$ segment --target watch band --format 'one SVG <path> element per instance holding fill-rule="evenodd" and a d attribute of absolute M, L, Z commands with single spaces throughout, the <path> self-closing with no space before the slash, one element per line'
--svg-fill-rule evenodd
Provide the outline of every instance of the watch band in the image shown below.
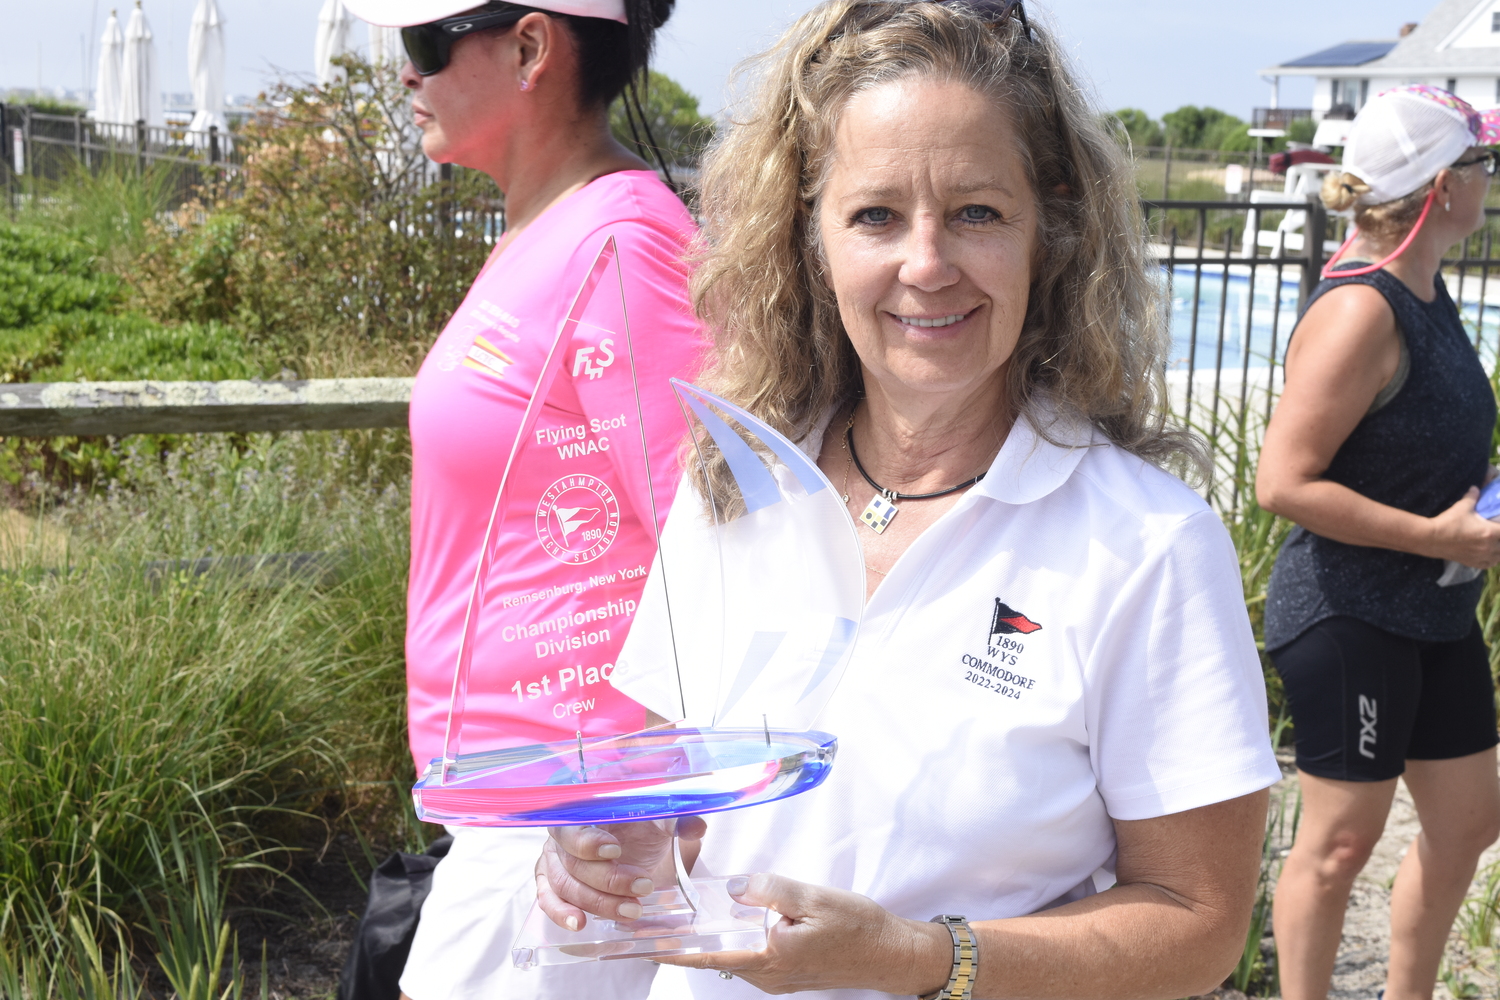
<path fill-rule="evenodd" d="M 977 939 L 964 916 L 944 914 L 932 918 L 932 922 L 943 924 L 951 933 L 953 945 L 953 965 L 948 983 L 936 992 L 922 996 L 917 1000 L 971 1000 L 978 966 L 978 952 Z"/>

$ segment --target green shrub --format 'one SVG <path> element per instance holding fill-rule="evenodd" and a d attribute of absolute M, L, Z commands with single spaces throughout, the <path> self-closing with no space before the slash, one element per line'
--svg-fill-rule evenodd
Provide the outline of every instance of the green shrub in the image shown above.
<path fill-rule="evenodd" d="M 1285 141 L 1311 144 L 1316 134 L 1317 124 L 1310 118 L 1297 118 L 1287 124 Z"/>
<path fill-rule="evenodd" d="M 236 263 L 236 254 L 241 250 L 245 228 L 243 220 L 230 208 L 212 211 L 195 201 L 176 213 L 173 229 L 178 231 L 176 235 L 162 233 L 161 227 L 152 227 L 157 240 L 156 255 L 146 259 L 161 268 L 142 275 L 135 284 L 140 293 L 138 304 L 153 316 L 165 321 L 230 321 L 241 299 L 239 292 L 240 275 Z M 170 252 L 160 244 L 163 240 L 171 241 Z"/>
<path fill-rule="evenodd" d="M 648 131 L 671 164 L 696 165 L 714 133 L 713 121 L 699 112 L 698 100 L 667 75 L 651 70 L 642 103 Z M 611 105 L 609 116 L 611 129 L 615 137 L 628 148 L 636 150 L 649 164 L 654 162 L 645 147 L 647 134 L 640 134 L 641 144 L 637 144 L 631 130 L 624 96 Z"/>
<path fill-rule="evenodd" d="M 0 331 L 29 326 L 53 314 L 82 310 L 101 311 L 114 307 L 119 302 L 119 282 L 112 276 L 99 273 L 94 265 L 93 254 L 75 238 L 29 226 L 19 226 L 0 223 Z"/>
<path fill-rule="evenodd" d="M 434 180 L 405 107 L 409 99 L 393 71 L 345 59 L 346 80 L 326 88 L 279 87 L 269 109 L 243 127 L 244 165 L 218 199 L 192 203 L 150 227 L 144 251 L 131 265 L 130 276 L 143 308 L 164 321 L 225 320 L 236 326 L 247 340 L 301 373 L 320 366 L 309 358 L 330 355 L 359 366 L 361 359 L 397 358 L 382 374 L 407 374 L 455 309 L 489 253 L 496 233 L 485 228 L 499 196 L 487 176 L 456 169 L 448 180 Z"/>
<path fill-rule="evenodd" d="M 85 113 L 87 108 L 70 101 L 43 96 L 39 94 L 32 94 L 28 96 L 18 96 L 10 102 L 14 106 L 23 106 L 34 112 L 43 114 L 71 116 Z"/>
<path fill-rule="evenodd" d="M 1223 121 L 1206 135 L 1205 141 L 1214 143 L 1213 148 L 1231 152 L 1251 152 L 1256 150 L 1258 141 L 1263 152 L 1268 153 L 1277 149 L 1278 140 L 1258 139 L 1249 135 L 1250 124 L 1237 121 Z"/>
<path fill-rule="evenodd" d="M 1126 108 L 1115 112 L 1112 117 L 1117 136 L 1125 140 L 1134 148 L 1159 147 L 1165 144 L 1165 136 L 1161 124 L 1153 120 L 1145 111 L 1134 108 Z"/>
<path fill-rule="evenodd" d="M 164 326 L 137 313 L 114 316 L 84 313 L 55 318 L 39 328 L 64 345 L 56 361 L 30 370 L 30 381 L 105 381 L 142 379 L 211 381 L 258 377 L 266 373 L 251 356 L 242 337 L 230 327 L 216 322 Z"/>
<path fill-rule="evenodd" d="M 328 435 L 260 436 L 239 447 L 208 437 L 161 460 L 147 453 L 130 456 L 116 489 L 75 500 L 48 522 L 66 533 L 66 554 L 38 539 L 21 541 L 0 552 L 0 779 L 0 996 L 8 974 L 28 968 L 68 978 L 87 972 L 78 939 L 131 952 L 138 969 L 162 953 L 180 970 L 194 961 L 183 952 L 180 860 L 185 854 L 201 886 L 209 869 L 222 881 L 247 868 L 286 860 L 283 844 L 312 808 L 337 810 L 344 779 L 388 780 L 409 775 L 402 722 L 404 598 L 407 498 L 379 474 L 383 455 L 404 449 L 404 436 L 372 432 L 343 439 Z M 335 575 L 198 573 L 172 560 L 313 551 L 337 556 Z"/>
<path fill-rule="evenodd" d="M 1163 115 L 1162 122 L 1167 138 L 1173 146 L 1188 149 L 1214 149 L 1219 148 L 1214 140 L 1221 140 L 1228 130 L 1243 123 L 1232 115 L 1215 108 L 1186 105 Z"/>

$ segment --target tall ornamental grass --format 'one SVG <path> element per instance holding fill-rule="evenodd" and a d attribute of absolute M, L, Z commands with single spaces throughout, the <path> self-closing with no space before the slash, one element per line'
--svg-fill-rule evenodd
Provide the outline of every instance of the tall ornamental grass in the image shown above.
<path fill-rule="evenodd" d="M 405 777 L 402 644 L 408 531 L 400 435 L 371 432 L 350 435 L 258 436 L 238 446 L 212 438 L 166 456 L 127 454 L 120 477 L 101 494 L 73 496 L 57 510 L 40 510 L 35 533 L 9 533 L 0 560 L 0 823 L 0 996 L 129 994 L 133 983 L 213 974 L 202 996 L 220 996 L 219 976 L 231 974 L 230 903 L 205 907 L 203 900 L 233 900 L 232 887 L 251 869 L 282 869 L 313 818 L 340 809 L 346 783 Z M 286 553 L 323 553 L 310 564 L 239 559 Z"/>

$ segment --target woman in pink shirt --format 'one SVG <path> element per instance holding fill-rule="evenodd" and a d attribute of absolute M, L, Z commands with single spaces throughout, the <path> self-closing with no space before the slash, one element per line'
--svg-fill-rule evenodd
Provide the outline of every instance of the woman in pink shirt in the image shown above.
<path fill-rule="evenodd" d="M 502 545 L 486 583 L 487 599 L 472 634 L 473 666 L 464 713 L 464 749 L 510 746 L 642 729 L 646 712 L 606 682 L 651 563 L 650 520 L 664 521 L 679 475 L 677 447 L 684 430 L 667 379 L 692 374 L 702 346 L 680 257 L 695 228 L 679 198 L 609 133 L 607 107 L 645 67 L 655 31 L 669 16 L 675 0 L 540 0 L 527 6 L 459 0 L 345 0 L 353 13 L 374 24 L 400 26 L 410 60 L 402 71 L 429 158 L 486 171 L 505 194 L 508 229 L 419 371 L 412 395 L 412 542 L 406 643 L 411 747 L 418 774 L 442 754 L 455 667 L 480 548 L 510 450 L 560 326 L 607 238 L 616 241 L 635 360 L 633 380 L 619 326 L 585 323 L 573 338 L 533 432 L 540 441 L 519 456 L 501 512 L 501 529 L 530 544 Z M 546 831 L 453 828 L 454 845 L 437 868 L 400 988 L 411 999 L 644 996 L 624 976 L 599 976 L 593 965 L 519 973 L 510 970 L 510 947 L 535 896 L 531 871 Z M 643 423 L 652 479 L 609 436 L 640 438 Z M 537 625 L 518 629 L 504 610 L 518 607 Z M 621 298 L 613 278 L 607 275 L 596 299 Z"/>

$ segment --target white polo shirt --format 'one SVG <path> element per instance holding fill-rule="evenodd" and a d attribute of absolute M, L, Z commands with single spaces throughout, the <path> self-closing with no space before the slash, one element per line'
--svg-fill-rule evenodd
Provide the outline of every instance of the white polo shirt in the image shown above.
<path fill-rule="evenodd" d="M 1028 914 L 1100 891 L 1113 883 L 1115 840 L 1111 821 L 1157 817 L 1241 796 L 1272 785 L 1281 777 L 1269 743 L 1263 675 L 1246 612 L 1236 554 L 1220 519 L 1182 482 L 1114 445 L 1082 420 L 1053 422 L 1047 442 L 1026 418 L 1019 419 L 984 479 L 911 545 L 869 600 L 851 664 L 816 727 L 839 737 L 838 755 L 826 784 L 789 800 L 710 816 L 699 869 L 719 874 L 769 872 L 862 893 L 901 916 L 923 920 L 944 912 L 981 920 Z M 748 984 L 706 972 L 663 969 L 651 997 L 760 997 Z M 612 678 L 617 687 L 666 716 L 676 707 L 662 700 L 660 680 L 622 664 Z M 684 518 L 703 516 L 700 500 L 685 479 L 666 531 L 687 531 Z M 673 624 L 679 631 L 717 616 L 674 605 Z M 851 1000 L 883 996 L 863 990 L 808 995 Z M 803 447 L 815 457 L 821 446 L 821 428 Z"/>

